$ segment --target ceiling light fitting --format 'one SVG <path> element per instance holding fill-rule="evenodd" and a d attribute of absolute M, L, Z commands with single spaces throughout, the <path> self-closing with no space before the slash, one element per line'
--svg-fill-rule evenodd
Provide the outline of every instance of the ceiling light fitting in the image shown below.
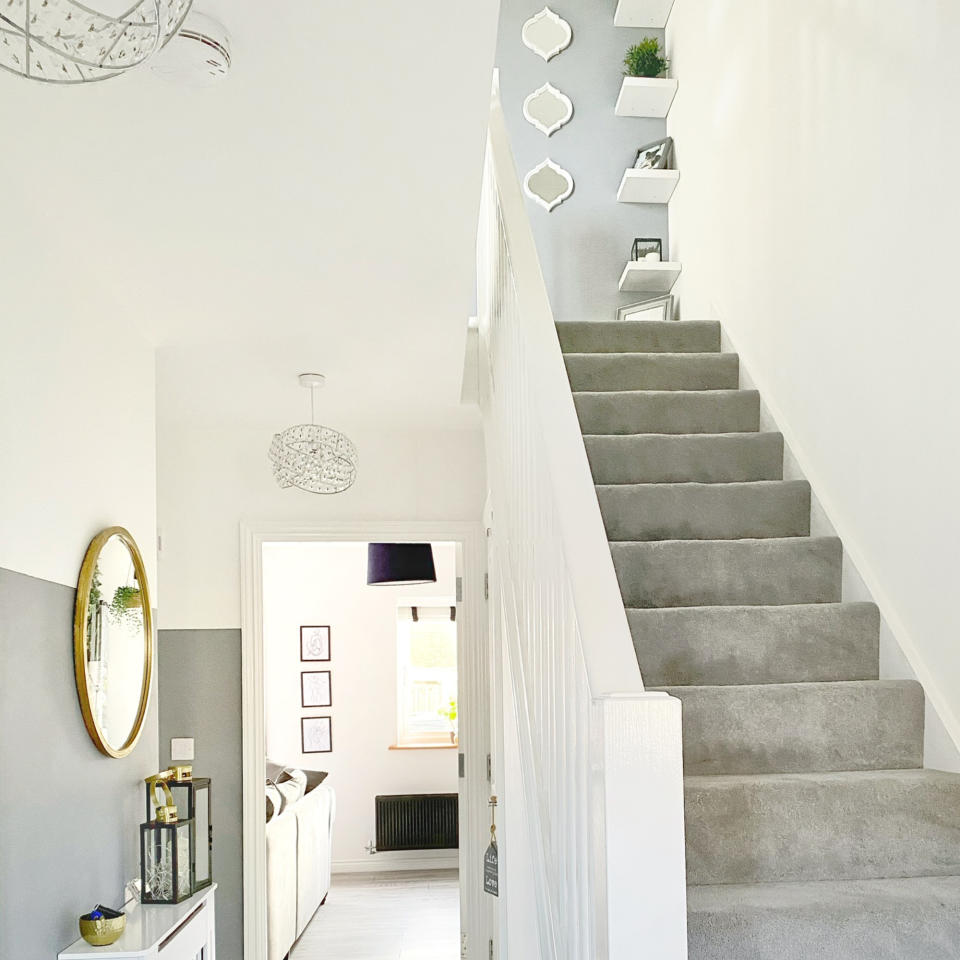
<path fill-rule="evenodd" d="M 294 486 L 311 493 L 332 494 L 345 491 L 355 482 L 357 471 L 357 452 L 353 443 L 343 434 L 331 428 L 315 424 L 316 392 L 326 383 L 323 374 L 307 373 L 299 375 L 300 385 L 311 391 L 311 423 L 296 425 L 274 435 L 269 451 L 275 479 L 282 488 Z"/>
<path fill-rule="evenodd" d="M 191 8 L 192 0 L 134 0 L 129 6 L 119 0 L 98 0 L 99 10 L 77 0 L 7 0 L 0 7 L 0 68 L 28 78 L 50 83 L 75 84 L 111 78 L 141 64 L 164 46 L 178 31 Z"/>

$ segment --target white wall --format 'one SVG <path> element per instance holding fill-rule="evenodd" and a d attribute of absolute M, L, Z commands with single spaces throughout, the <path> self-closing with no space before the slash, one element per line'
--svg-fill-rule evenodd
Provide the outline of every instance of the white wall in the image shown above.
<path fill-rule="evenodd" d="M 163 548 L 160 559 L 165 602 L 160 612 L 161 629 L 238 627 L 240 623 L 239 520 L 300 520 L 459 520 L 480 518 L 484 495 L 485 471 L 482 438 L 478 431 L 386 431 L 336 422 L 358 446 L 360 467 L 356 484 L 343 494 L 323 496 L 277 487 L 266 452 L 273 433 L 289 423 L 216 424 L 165 420 L 162 409 L 159 426 L 159 516 Z M 176 389 L 175 383 L 163 384 L 166 389 Z"/>
<path fill-rule="evenodd" d="M 955 740 L 960 736 L 960 649 L 956 642 L 956 543 L 960 535 L 954 478 L 960 470 L 960 406 L 955 393 L 960 332 L 955 321 L 956 227 L 960 210 L 960 133 L 950 110 L 960 91 L 960 7 L 927 1 L 905 9 L 889 0 L 784 4 L 758 0 L 676 1 L 668 29 L 668 48 L 680 90 L 669 119 L 682 178 L 669 210 L 673 255 L 685 265 L 678 291 L 682 317 L 721 319 L 916 673 Z"/>
<path fill-rule="evenodd" d="M 265 716 L 267 755 L 274 761 L 328 771 L 338 799 L 333 848 L 334 869 L 351 869 L 411 857 L 390 852 L 370 857 L 364 846 L 375 839 L 374 796 L 381 794 L 457 792 L 457 750 L 389 750 L 397 738 L 397 607 L 400 603 L 435 597 L 445 605 L 455 599 L 456 545 L 434 544 L 437 583 L 407 587 L 367 587 L 366 582 L 366 543 L 267 543 L 263 549 L 263 583 Z M 328 754 L 301 754 L 300 719 L 304 716 L 331 716 L 333 752 Z M 299 626 L 322 624 L 331 626 L 331 662 L 301 663 L 299 647 Z M 332 708 L 301 708 L 300 679 L 301 670 L 331 670 Z"/>
<path fill-rule="evenodd" d="M 156 496 L 155 365 L 153 348 L 133 326 L 119 320 L 103 320 L 94 304 L 81 299 L 71 303 L 72 291 L 36 277 L 36 301 L 14 305 L 0 297 L 0 308 L 5 316 L 0 351 L 0 567 L 74 587 L 90 539 L 103 528 L 115 524 L 127 527 L 141 547 L 156 607 Z"/>

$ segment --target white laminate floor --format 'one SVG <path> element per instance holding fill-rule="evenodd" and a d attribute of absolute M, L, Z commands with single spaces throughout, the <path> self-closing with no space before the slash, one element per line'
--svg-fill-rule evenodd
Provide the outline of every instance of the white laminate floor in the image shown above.
<path fill-rule="evenodd" d="M 443 871 L 334 875 L 326 903 L 319 909 L 290 954 L 290 960 L 459 960 L 459 891 L 457 870 Z"/>

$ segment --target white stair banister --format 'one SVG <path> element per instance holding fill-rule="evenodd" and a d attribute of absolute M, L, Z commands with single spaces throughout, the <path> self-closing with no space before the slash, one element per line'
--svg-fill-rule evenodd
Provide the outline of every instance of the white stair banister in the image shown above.
<path fill-rule="evenodd" d="M 478 243 L 478 305 L 480 344 L 480 385 L 493 522 L 491 541 L 491 621 L 508 668 L 528 836 L 523 839 L 532 864 L 540 954 L 546 960 L 591 960 L 642 956 L 678 960 L 687 957 L 680 704 L 675 698 L 644 690 L 519 181 L 495 84 L 491 104 Z"/>

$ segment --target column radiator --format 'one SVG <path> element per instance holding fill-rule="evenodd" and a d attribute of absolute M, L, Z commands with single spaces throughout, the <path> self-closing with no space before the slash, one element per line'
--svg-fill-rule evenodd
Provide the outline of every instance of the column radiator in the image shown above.
<path fill-rule="evenodd" d="M 378 852 L 407 850 L 458 849 L 458 793 L 448 794 L 410 795 L 388 795 L 376 797 L 376 848 Z"/>

